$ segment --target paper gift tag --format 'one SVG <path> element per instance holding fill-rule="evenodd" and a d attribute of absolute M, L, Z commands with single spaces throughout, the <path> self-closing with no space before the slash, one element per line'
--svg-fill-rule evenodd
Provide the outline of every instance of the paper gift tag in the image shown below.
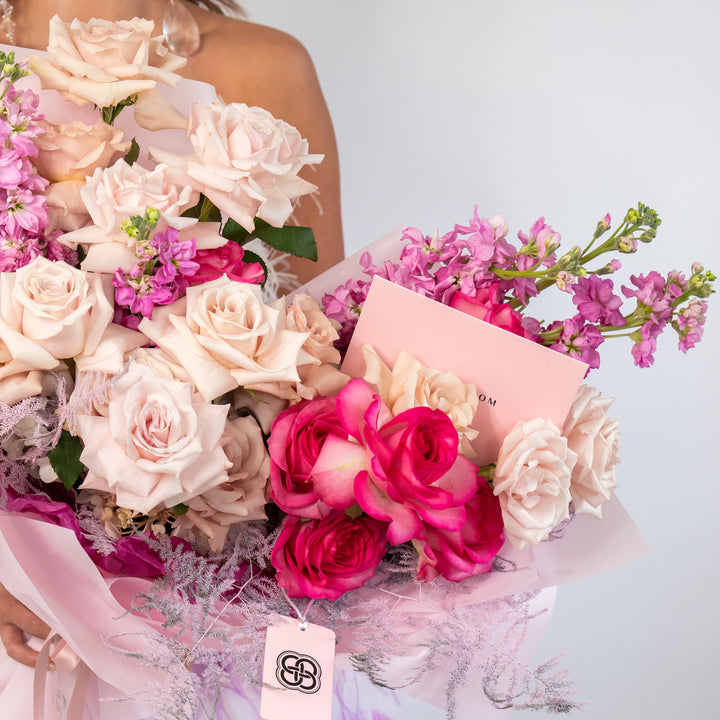
<path fill-rule="evenodd" d="M 297 619 L 277 616 L 267 630 L 263 671 L 263 682 L 260 713 L 263 720 L 286 720 L 291 716 L 296 720 L 331 720 L 332 706 L 333 670 L 335 651 L 335 633 L 330 629 L 307 623 L 301 625 Z"/>

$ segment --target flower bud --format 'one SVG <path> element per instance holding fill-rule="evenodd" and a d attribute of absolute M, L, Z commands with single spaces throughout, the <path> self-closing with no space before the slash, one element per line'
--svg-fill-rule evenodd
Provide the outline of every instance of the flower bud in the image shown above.
<path fill-rule="evenodd" d="M 637 248 L 637 241 L 635 237 L 629 236 L 621 236 L 616 240 L 615 245 L 616 250 L 622 253 L 628 254 L 636 252 Z"/>

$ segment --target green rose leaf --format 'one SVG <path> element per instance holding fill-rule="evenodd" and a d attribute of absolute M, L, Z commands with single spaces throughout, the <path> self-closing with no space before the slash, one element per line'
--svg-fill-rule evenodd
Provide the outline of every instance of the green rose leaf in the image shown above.
<path fill-rule="evenodd" d="M 83 449 L 83 445 L 81 440 L 66 430 L 62 430 L 61 436 L 57 445 L 48 454 L 48 458 L 53 468 L 65 487 L 69 490 L 73 488 L 85 468 L 83 464 L 79 459 Z"/>
<path fill-rule="evenodd" d="M 131 145 L 129 150 L 124 157 L 124 161 L 129 165 L 131 165 L 136 162 L 139 156 L 140 148 L 135 138 L 132 138 Z"/>
<path fill-rule="evenodd" d="M 287 225 L 277 229 L 264 221 L 257 219 L 255 230 L 252 234 L 277 250 L 299 257 L 317 261 L 317 245 L 311 228 Z"/>

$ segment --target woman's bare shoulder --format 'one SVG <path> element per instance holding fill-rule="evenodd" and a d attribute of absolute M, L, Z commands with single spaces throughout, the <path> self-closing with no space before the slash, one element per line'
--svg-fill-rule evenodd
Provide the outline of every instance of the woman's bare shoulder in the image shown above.
<path fill-rule="evenodd" d="M 272 112 L 292 107 L 303 94 L 319 91 L 319 84 L 311 57 L 301 42 L 291 35 L 280 30 L 248 21 L 215 15 L 206 15 L 201 24 L 202 48 L 188 63 L 187 74 L 215 85 L 219 95 L 225 102 L 239 102 L 266 107 Z"/>

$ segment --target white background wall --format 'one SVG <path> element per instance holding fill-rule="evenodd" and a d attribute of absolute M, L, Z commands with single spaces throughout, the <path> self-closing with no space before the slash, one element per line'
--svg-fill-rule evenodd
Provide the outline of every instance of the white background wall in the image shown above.
<path fill-rule="evenodd" d="M 247 0 L 250 19 L 286 30 L 300 38 L 313 55 L 335 123 L 342 165 L 343 205 L 347 252 L 354 251 L 400 223 L 443 232 L 470 217 L 474 203 L 485 216 L 502 211 L 515 234 L 543 214 L 569 245 L 584 243 L 605 211 L 617 219 L 640 199 L 657 209 L 664 221 L 656 242 L 625 262 L 626 273 L 688 268 L 697 259 L 720 275 L 718 97 L 720 5 L 710 0 L 605 0 L 600 4 L 575 0 L 363 0 Z M 624 443 L 618 495 L 652 546 L 655 553 L 631 565 L 561 589 L 552 623 L 540 652 L 545 657 L 567 649 L 566 663 L 589 706 L 569 716 L 588 720 L 668 720 L 715 717 L 720 622 L 717 617 L 719 525 L 718 360 L 720 356 L 720 298 L 714 298 L 703 344 L 683 357 L 670 334 L 662 338 L 654 367 L 635 369 L 626 343 L 603 346 L 604 366 L 589 378 L 604 394 L 617 397 L 613 412 L 622 422 Z"/>

